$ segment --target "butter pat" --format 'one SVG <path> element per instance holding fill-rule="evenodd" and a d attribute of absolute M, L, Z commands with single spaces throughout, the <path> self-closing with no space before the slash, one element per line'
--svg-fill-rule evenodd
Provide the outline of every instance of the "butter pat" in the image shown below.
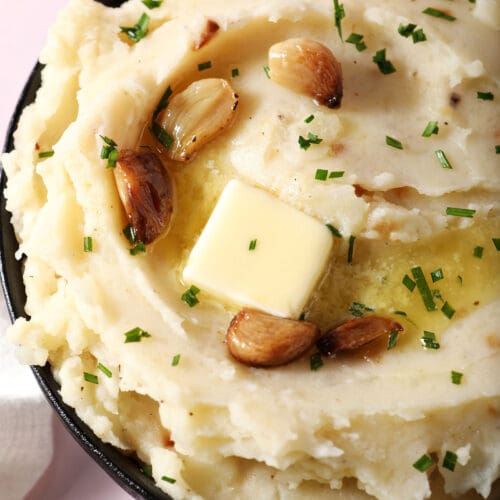
<path fill-rule="evenodd" d="M 188 285 L 192 284 L 224 301 L 254 308 L 282 317 L 298 317 L 324 271 L 332 246 L 332 236 L 327 227 L 315 219 L 289 206 L 265 191 L 248 185 L 238 180 L 231 180 L 227 185 L 190 255 L 183 273 L 183 279 Z"/>

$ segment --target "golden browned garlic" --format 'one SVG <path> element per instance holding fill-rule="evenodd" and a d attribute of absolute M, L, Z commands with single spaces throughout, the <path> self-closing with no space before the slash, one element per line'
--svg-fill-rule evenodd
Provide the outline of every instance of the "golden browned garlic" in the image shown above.
<path fill-rule="evenodd" d="M 269 50 L 269 58 L 270 78 L 277 83 L 297 92 L 311 96 L 319 104 L 332 108 L 340 108 L 343 92 L 342 70 L 340 64 L 328 47 L 314 40 L 302 38 L 292 38 L 274 45 Z"/>
<path fill-rule="evenodd" d="M 173 212 L 173 189 L 172 182 L 168 173 L 158 156 L 151 152 L 137 152 L 130 150 L 122 150 L 119 154 L 114 173 L 119 195 L 125 210 L 129 223 L 136 231 L 137 239 L 147 245 L 166 232 L 169 228 Z"/>
<path fill-rule="evenodd" d="M 313 345 L 319 334 L 319 329 L 314 323 L 278 317 L 253 309 L 243 308 L 232 320 L 226 334 L 226 339 L 228 350 L 233 357 L 244 364 L 255 367 L 268 367 L 281 365 L 291 362 L 302 354 Z"/>
<path fill-rule="evenodd" d="M 183 91 L 174 96 L 159 118 L 160 125 L 173 137 L 173 143 L 166 153 L 170 159 L 178 161 L 188 161 L 193 158 L 200 149 L 230 126 L 234 120 L 238 101 L 238 96 L 226 80 L 217 78 L 210 78 L 197 81 L 192 83 Z"/>

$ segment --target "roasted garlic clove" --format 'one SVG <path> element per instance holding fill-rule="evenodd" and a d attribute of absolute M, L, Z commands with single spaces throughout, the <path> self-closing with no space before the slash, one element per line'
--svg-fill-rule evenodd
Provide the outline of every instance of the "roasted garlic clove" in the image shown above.
<path fill-rule="evenodd" d="M 273 45 L 269 50 L 269 58 L 270 78 L 277 83 L 297 92 L 311 96 L 318 104 L 333 108 L 340 108 L 343 92 L 342 67 L 328 47 L 314 40 L 302 38 L 293 38 Z"/>
<path fill-rule="evenodd" d="M 238 103 L 238 97 L 228 82 L 223 79 L 211 78 L 197 81 L 191 84 L 183 91 L 173 97 L 167 107 L 160 116 L 159 120 L 161 125 L 173 139 L 173 143 L 166 153 L 170 159 L 178 161 L 187 161 L 193 158 L 200 149 L 232 124 Z"/>
<path fill-rule="evenodd" d="M 129 223 L 136 231 L 137 239 L 146 244 L 150 243 L 168 230 L 173 212 L 173 185 L 168 173 L 158 156 L 151 152 L 137 152 L 130 150 L 122 150 L 119 154 L 114 173 L 119 195 L 125 210 Z"/>
<path fill-rule="evenodd" d="M 350 320 L 344 323 L 320 337 L 317 342 L 317 346 L 322 355 L 328 356 L 332 356 L 338 351 L 356 349 L 372 341 L 385 334 L 388 334 L 393 331 L 402 331 L 403 329 L 400 324 L 390 319 L 374 315 L 369 315 Z"/>
<path fill-rule="evenodd" d="M 247 365 L 255 367 L 268 367 L 281 365 L 291 362 L 313 345 L 319 334 L 319 329 L 314 323 L 278 317 L 252 309 L 244 308 L 232 319 L 226 334 L 226 340 L 229 352 L 237 360 Z"/>

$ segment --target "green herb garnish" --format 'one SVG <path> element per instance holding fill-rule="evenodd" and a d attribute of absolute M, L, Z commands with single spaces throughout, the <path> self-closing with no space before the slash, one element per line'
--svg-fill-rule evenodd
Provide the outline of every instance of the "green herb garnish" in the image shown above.
<path fill-rule="evenodd" d="M 429 121 L 427 125 L 422 134 L 423 137 L 429 137 L 434 134 L 436 134 L 437 135 L 439 130 L 438 123 L 437 121 Z"/>
<path fill-rule="evenodd" d="M 446 301 L 441 308 L 441 310 L 445 316 L 449 319 L 451 319 L 455 313 L 456 312 L 454 308 Z"/>
<path fill-rule="evenodd" d="M 427 470 L 433 465 L 434 465 L 434 462 L 430 456 L 426 454 L 423 454 L 413 465 L 413 467 L 417 469 L 417 470 L 421 472 L 425 472 Z"/>
<path fill-rule="evenodd" d="M 164 0 L 142 0 L 142 2 L 144 5 L 150 9 L 154 9 L 160 7 L 163 1 Z"/>
<path fill-rule="evenodd" d="M 318 180 L 324 181 L 327 179 L 328 175 L 328 170 L 322 169 L 317 169 L 315 175 L 315 179 Z"/>
<path fill-rule="evenodd" d="M 153 114 L 153 116 L 152 121 L 155 122 L 157 118 L 161 111 L 167 107 L 169 100 L 169 99 L 173 92 L 170 85 L 169 85 L 164 93 L 161 98 Z"/>
<path fill-rule="evenodd" d="M 352 234 L 349 238 L 349 244 L 348 249 L 347 262 L 350 264 L 352 264 L 353 257 L 354 251 L 354 245 L 356 237 L 353 235 Z"/>
<path fill-rule="evenodd" d="M 403 285 L 411 292 L 413 291 L 416 285 L 416 284 L 406 273 L 402 280 Z"/>
<path fill-rule="evenodd" d="M 189 289 L 184 292 L 181 297 L 181 300 L 185 302 L 190 306 L 188 307 L 193 307 L 200 302 L 196 295 L 200 292 L 200 289 L 198 288 L 194 285 L 192 285 Z"/>
<path fill-rule="evenodd" d="M 365 312 L 374 312 L 375 309 L 358 302 L 353 302 L 349 308 L 349 312 L 355 317 L 361 317 L 363 316 Z"/>
<path fill-rule="evenodd" d="M 152 124 L 151 131 L 153 134 L 166 149 L 169 149 L 173 142 L 173 137 L 162 127 L 158 123 L 154 122 Z"/>
<path fill-rule="evenodd" d="M 174 355 L 171 362 L 171 366 L 177 366 L 179 364 L 181 355 L 179 354 Z"/>
<path fill-rule="evenodd" d="M 92 237 L 88 236 L 85 236 L 83 239 L 83 246 L 84 252 L 92 252 L 93 250 L 93 242 Z"/>
<path fill-rule="evenodd" d="M 443 461 L 442 466 L 447 469 L 451 471 L 454 471 L 456 466 L 458 457 L 456 453 L 450 451 L 446 451 Z"/>
<path fill-rule="evenodd" d="M 305 123 L 309 123 L 313 121 L 315 117 L 313 114 L 309 115 L 304 121 Z"/>
<path fill-rule="evenodd" d="M 166 482 L 173 484 L 176 483 L 176 479 L 173 478 L 168 476 L 162 476 L 161 479 Z"/>
<path fill-rule="evenodd" d="M 398 29 L 398 33 L 402 36 L 406 38 L 408 38 L 414 31 L 417 26 L 418 25 L 414 24 L 411 23 L 405 26 L 401 24 L 399 25 Z"/>
<path fill-rule="evenodd" d="M 233 68 L 231 71 L 231 76 L 234 78 L 239 76 L 239 69 L 237 68 Z"/>
<path fill-rule="evenodd" d="M 303 135 L 299 136 L 298 142 L 301 148 L 305 150 L 307 150 L 311 145 L 312 144 L 320 144 L 323 140 L 317 136 L 317 135 L 310 132 L 308 133 L 308 137 L 307 139 L 302 136 Z"/>
<path fill-rule="evenodd" d="M 392 331 L 391 331 L 388 339 L 387 350 L 391 350 L 396 345 L 398 338 L 400 332 L 398 330 L 394 330 Z"/>
<path fill-rule="evenodd" d="M 418 29 L 412 33 L 412 39 L 414 44 L 426 41 L 428 39 L 427 38 L 423 30 L 424 29 Z"/>
<path fill-rule="evenodd" d="M 430 273 L 433 284 L 434 283 L 444 278 L 443 272 L 441 268 L 440 268 L 433 271 Z"/>
<path fill-rule="evenodd" d="M 106 143 L 102 146 L 100 157 L 102 159 L 106 159 L 108 160 L 107 164 L 107 168 L 112 168 L 116 166 L 118 155 L 117 144 L 111 139 L 109 137 L 100 135 L 101 139 Z"/>
<path fill-rule="evenodd" d="M 255 250 L 257 242 L 257 239 L 254 239 L 250 241 L 248 249 L 251 250 Z"/>
<path fill-rule="evenodd" d="M 494 100 L 494 94 L 491 92 L 483 92 L 477 91 L 477 97 L 478 99 L 491 101 Z"/>
<path fill-rule="evenodd" d="M 146 13 L 143 13 L 136 24 L 131 27 L 124 27 L 120 26 L 120 30 L 128 36 L 130 40 L 136 43 L 143 39 L 147 35 L 150 18 Z"/>
<path fill-rule="evenodd" d="M 440 348 L 440 344 L 436 341 L 436 337 L 435 333 L 428 331 L 424 331 L 424 333 L 420 340 L 425 349 L 432 349 L 436 350 Z"/>
<path fill-rule="evenodd" d="M 334 13 L 335 25 L 337 29 L 340 39 L 343 40 L 341 22 L 344 17 L 345 19 L 345 11 L 344 6 L 343 4 L 339 4 L 338 0 L 333 0 L 334 6 Z"/>
<path fill-rule="evenodd" d="M 342 235 L 338 229 L 334 226 L 330 224 L 326 224 L 326 227 L 329 229 L 333 236 L 340 238 L 342 238 Z"/>
<path fill-rule="evenodd" d="M 451 380 L 453 384 L 460 385 L 463 377 L 463 373 L 451 370 Z"/>
<path fill-rule="evenodd" d="M 331 171 L 328 176 L 328 178 L 340 178 L 344 176 L 345 171 Z"/>
<path fill-rule="evenodd" d="M 359 52 L 364 51 L 367 47 L 364 41 L 363 42 L 364 35 L 359 34 L 355 33 L 351 33 L 347 39 L 346 40 L 347 44 L 348 43 L 354 44 L 356 48 Z"/>
<path fill-rule="evenodd" d="M 320 352 L 316 352 L 310 355 L 310 368 L 312 371 L 316 371 L 320 369 L 323 365 L 324 363 L 321 356 Z"/>
<path fill-rule="evenodd" d="M 446 215 L 456 216 L 461 217 L 465 217 L 472 218 L 476 212 L 476 210 L 472 209 L 453 207 L 447 207 L 446 210 Z"/>
<path fill-rule="evenodd" d="M 482 258 L 484 250 L 485 249 L 481 246 L 476 246 L 473 251 L 473 256 L 477 258 Z"/>
<path fill-rule="evenodd" d="M 435 153 L 442 167 L 443 168 L 447 169 L 451 169 L 453 168 L 451 164 L 448 160 L 445 154 L 442 150 L 436 150 Z"/>
<path fill-rule="evenodd" d="M 422 298 L 424 305 L 428 311 L 433 311 L 437 308 L 423 272 L 420 266 L 414 266 L 411 270 L 415 283 L 420 294 Z"/>
<path fill-rule="evenodd" d="M 130 254 L 134 256 L 135 256 L 140 253 L 146 252 L 146 248 L 145 244 L 141 241 L 139 240 L 135 246 L 129 250 Z"/>
<path fill-rule="evenodd" d="M 443 11 L 433 8 L 430 7 L 425 9 L 422 12 L 425 14 L 435 17 L 444 19 L 449 21 L 453 21 L 457 19 L 455 17 L 450 15 Z"/>
<path fill-rule="evenodd" d="M 139 327 L 135 327 L 124 334 L 125 336 L 125 343 L 138 342 L 140 342 L 143 337 L 147 338 L 152 336 L 150 334 Z"/>
<path fill-rule="evenodd" d="M 500 145 L 495 145 L 495 150 L 496 154 L 500 154 Z"/>
<path fill-rule="evenodd" d="M 137 232 L 135 228 L 131 225 L 129 224 L 123 229 L 123 233 L 128 240 L 131 245 L 135 244 L 137 240 Z"/>
<path fill-rule="evenodd" d="M 500 238 L 492 238 L 492 241 L 497 251 L 500 251 Z"/>
<path fill-rule="evenodd" d="M 85 381 L 95 384 L 98 384 L 98 379 L 97 375 L 84 372 L 83 375 Z"/>
<path fill-rule="evenodd" d="M 40 152 L 38 154 L 38 158 L 40 158 L 40 159 L 52 157 L 54 155 L 54 151 L 52 150 L 48 151 Z"/>
<path fill-rule="evenodd" d="M 403 148 L 403 147 L 402 143 L 398 140 L 389 136 L 386 136 L 386 144 L 392 147 L 402 150 Z"/>
<path fill-rule="evenodd" d="M 97 365 L 97 368 L 104 374 L 109 378 L 112 378 L 112 373 L 109 369 L 99 362 Z"/>
<path fill-rule="evenodd" d="M 270 70 L 269 66 L 264 66 L 263 69 L 268 79 L 272 78 L 270 76 Z"/>
<path fill-rule="evenodd" d="M 198 64 L 198 71 L 201 71 L 209 69 L 212 67 L 212 63 L 210 60 Z"/>
<path fill-rule="evenodd" d="M 394 66 L 390 61 L 386 59 L 386 50 L 385 48 L 376 52 L 372 59 L 372 61 L 376 63 L 381 73 L 385 75 L 390 74 L 396 72 L 396 68 Z"/>

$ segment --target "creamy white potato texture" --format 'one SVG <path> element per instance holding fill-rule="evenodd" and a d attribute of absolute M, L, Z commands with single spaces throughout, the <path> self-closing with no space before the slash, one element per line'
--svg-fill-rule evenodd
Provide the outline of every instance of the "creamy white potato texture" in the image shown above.
<path fill-rule="evenodd" d="M 28 320 L 19 319 L 8 333 L 26 363 L 51 365 L 63 397 L 104 441 L 133 452 L 151 468 L 157 486 L 175 498 L 235 499 L 377 498 L 382 500 L 493 496 L 491 488 L 500 471 L 500 288 L 499 59 L 500 6 L 494 0 L 454 1 L 345 0 L 336 6 L 330 0 L 164 1 L 154 10 L 137 0 L 112 10 L 90 0 L 71 0 L 60 14 L 40 58 L 44 64 L 43 81 L 34 104 L 25 109 L 15 136 L 15 149 L 1 158 L 8 177 L 6 195 L 23 256 Z M 310 367 L 311 350 L 292 363 L 270 369 L 250 368 L 232 359 L 225 346 L 225 331 L 240 305 L 226 304 L 200 289 L 194 308 L 180 298 L 191 285 L 181 279 L 186 262 L 225 185 L 233 178 L 255 186 L 332 228 L 333 253 L 304 311 L 306 319 L 318 324 L 322 332 L 355 316 L 373 313 L 399 321 L 404 328 L 390 350 L 385 338 L 355 352 L 322 359 L 324 365 Z M 175 184 L 175 213 L 170 232 L 134 256 L 122 231 L 127 222 L 111 169 L 101 157 L 102 135 L 115 141 L 118 149 L 153 150 L 161 157 Z M 186 163 L 170 161 L 160 143 L 149 132 L 152 116 L 169 85 L 175 95 L 194 81 L 209 77 L 226 78 L 240 97 L 235 122 Z M 332 51 L 343 68 L 343 99 L 340 109 L 329 109 L 267 77 L 268 51 L 273 44 L 296 37 L 318 40 Z M 134 27 L 144 13 L 150 18 L 146 34 L 134 42 L 119 27 Z M 150 334 L 127 343 L 125 333 L 137 327 Z M 199 49 L 208 20 L 219 28 Z M 422 471 L 413 465 L 426 454 L 430 467 Z M 83 238 L 92 237 L 93 252 L 84 252 Z M 98 384 L 86 381 L 83 373 L 97 376 Z"/>

